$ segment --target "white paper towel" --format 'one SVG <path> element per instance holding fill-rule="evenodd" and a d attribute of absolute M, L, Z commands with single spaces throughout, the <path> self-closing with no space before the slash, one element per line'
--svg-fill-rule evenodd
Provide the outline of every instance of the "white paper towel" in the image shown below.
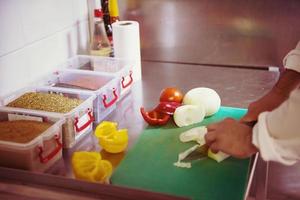
<path fill-rule="evenodd" d="M 139 23 L 135 21 L 119 21 L 112 24 L 113 34 L 113 42 L 114 54 L 116 58 L 130 59 L 131 60 L 135 63 L 133 67 L 133 76 L 134 82 L 138 80 L 141 80 L 141 61 L 140 44 Z"/>

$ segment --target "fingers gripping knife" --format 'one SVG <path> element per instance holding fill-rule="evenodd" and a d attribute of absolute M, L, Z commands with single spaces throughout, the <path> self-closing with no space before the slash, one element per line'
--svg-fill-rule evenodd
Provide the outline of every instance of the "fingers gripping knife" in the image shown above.
<path fill-rule="evenodd" d="M 196 160 L 201 160 L 207 158 L 208 155 L 209 145 L 205 144 L 201 145 L 197 145 L 197 147 L 186 155 L 187 156 L 180 161 L 187 162 L 188 162 Z M 258 121 L 254 121 L 250 122 L 244 122 L 244 124 L 249 125 L 247 126 L 253 127 L 257 122 Z"/>

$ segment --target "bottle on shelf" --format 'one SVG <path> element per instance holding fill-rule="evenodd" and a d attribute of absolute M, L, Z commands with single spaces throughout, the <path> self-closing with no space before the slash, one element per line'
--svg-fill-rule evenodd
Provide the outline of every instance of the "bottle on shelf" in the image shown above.
<path fill-rule="evenodd" d="M 91 55 L 104 56 L 108 56 L 110 55 L 112 50 L 109 39 L 108 38 L 105 29 L 103 18 L 103 14 L 101 10 L 102 9 L 95 9 L 94 12 L 94 26 L 93 33 L 91 41 L 90 49 L 90 53 Z"/>
<path fill-rule="evenodd" d="M 112 27 L 110 22 L 109 5 L 109 0 L 101 0 L 101 4 L 103 15 L 103 19 L 105 27 L 106 33 L 108 37 L 109 40 L 112 41 Z"/>
<path fill-rule="evenodd" d="M 118 4 L 118 0 L 109 0 L 109 4 L 108 2 L 109 8 L 110 20 L 110 24 L 113 24 L 115 22 L 120 21 L 119 12 Z"/>

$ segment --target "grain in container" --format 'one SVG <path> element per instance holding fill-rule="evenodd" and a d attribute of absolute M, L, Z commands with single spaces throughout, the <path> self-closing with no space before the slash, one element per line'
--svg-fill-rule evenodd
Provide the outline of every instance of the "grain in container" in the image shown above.
<path fill-rule="evenodd" d="M 118 89 L 118 80 L 115 76 L 108 74 L 103 74 L 93 73 L 92 71 L 72 70 L 60 70 L 53 73 L 47 77 L 47 85 L 49 86 L 61 88 L 67 88 L 71 90 L 87 91 L 92 93 L 96 95 L 96 98 L 94 102 L 94 109 L 95 123 L 98 123 L 107 117 L 107 115 L 111 113 L 116 108 L 116 104 L 119 98 Z"/>
<path fill-rule="evenodd" d="M 62 139 L 64 148 L 70 148 L 73 146 L 86 135 L 92 132 L 92 125 L 94 120 L 93 111 L 93 102 L 96 97 L 95 95 L 89 92 L 82 91 L 70 90 L 64 88 L 44 87 L 28 87 L 15 92 L 1 99 L 2 104 L 8 109 L 14 109 L 17 107 L 20 111 L 36 113 L 40 114 L 65 118 L 65 122 L 63 125 L 63 132 Z"/>
<path fill-rule="evenodd" d="M 8 109 L 5 107 L 0 107 L 0 166 L 15 168 L 40 172 L 44 172 L 62 158 L 62 126 L 65 122 L 65 118 L 60 118 L 56 116 L 52 116 L 42 113 L 34 113 L 18 109 Z"/>

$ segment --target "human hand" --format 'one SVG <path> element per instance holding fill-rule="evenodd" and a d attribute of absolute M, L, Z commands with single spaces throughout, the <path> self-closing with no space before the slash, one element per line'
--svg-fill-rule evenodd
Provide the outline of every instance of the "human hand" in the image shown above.
<path fill-rule="evenodd" d="M 252 143 L 252 127 L 249 126 L 230 118 L 228 118 L 218 123 L 212 124 L 207 126 L 208 132 L 205 136 L 206 143 L 210 146 L 211 151 L 215 153 L 221 151 L 230 155 L 234 157 L 241 158 L 246 158 L 250 156 L 258 151 L 256 147 Z"/>

